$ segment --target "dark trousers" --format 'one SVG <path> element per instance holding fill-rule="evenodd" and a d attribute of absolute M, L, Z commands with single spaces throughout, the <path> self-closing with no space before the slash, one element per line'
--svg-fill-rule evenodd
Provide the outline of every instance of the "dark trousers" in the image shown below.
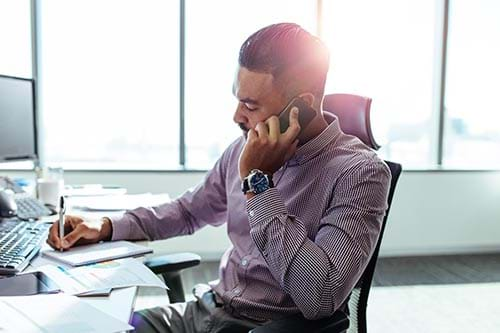
<path fill-rule="evenodd" d="M 199 296 L 195 294 L 196 300 L 182 303 L 176 303 L 135 312 L 131 321 L 131 325 L 135 327 L 135 332 L 154 333 L 213 333 L 237 333 L 242 332 L 246 333 L 253 328 L 257 326 L 257 323 L 245 320 L 234 318 L 225 311 L 221 305 L 216 304 L 214 295 L 212 291 L 208 291 Z"/>

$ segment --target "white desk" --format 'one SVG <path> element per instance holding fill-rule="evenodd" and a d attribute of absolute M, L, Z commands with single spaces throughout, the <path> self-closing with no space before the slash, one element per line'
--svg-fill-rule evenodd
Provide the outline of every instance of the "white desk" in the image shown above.
<path fill-rule="evenodd" d="M 138 287 L 130 287 L 121 289 L 113 290 L 109 296 L 105 297 L 100 296 L 80 297 L 80 299 L 102 311 L 124 322 L 128 322 L 133 312 L 141 309 L 168 304 L 169 300 L 166 291 L 158 288 Z M 61 265 L 59 262 L 55 262 L 39 254 L 32 261 L 26 271 L 35 271 L 37 267 L 48 264 Z M 42 247 L 42 251 L 50 247 L 46 244 Z M 146 246 L 148 242 L 140 242 Z"/>
<path fill-rule="evenodd" d="M 139 310 L 156 306 L 165 305 L 169 303 L 167 291 L 159 288 L 145 287 L 131 287 L 121 289 L 113 290 L 110 295 L 105 297 L 99 296 L 95 296 L 79 297 L 84 301 L 105 313 L 110 315 L 124 322 L 128 322 L 133 312 Z M 50 264 L 57 265 L 61 265 L 61 263 L 53 261 L 41 255 L 40 253 L 49 247 L 45 242 L 41 251 L 31 262 L 25 271 L 32 271 L 43 265 Z M 113 216 L 121 213 L 116 211 L 110 212 L 91 212 L 75 210 L 71 210 L 68 214 L 92 217 Z M 56 216 L 44 217 L 41 222 L 52 222 L 58 219 L 57 214 Z M 155 200 L 168 200 L 168 195 L 154 196 Z M 140 242 L 147 246 L 149 242 Z"/>
<path fill-rule="evenodd" d="M 149 287 L 130 287 L 121 289 L 113 290 L 110 295 L 105 297 L 97 296 L 80 297 L 80 299 L 100 310 L 124 322 L 128 322 L 133 312 L 151 307 L 165 305 L 169 303 L 167 291 L 162 289 Z M 41 266 L 46 264 L 61 265 L 61 264 L 41 255 L 42 251 L 49 248 L 48 244 L 44 243 L 40 252 L 31 262 L 25 271 L 32 271 Z M 68 214 L 92 217 L 113 216 L 120 213 L 116 212 L 90 212 L 73 210 Z M 58 216 L 44 217 L 41 222 L 52 222 L 57 220 Z M 154 247 L 154 242 L 143 241 L 138 243 L 147 246 L 150 244 Z M 154 253 L 147 256 L 154 256 Z M 141 260 L 139 257 L 137 260 Z"/>

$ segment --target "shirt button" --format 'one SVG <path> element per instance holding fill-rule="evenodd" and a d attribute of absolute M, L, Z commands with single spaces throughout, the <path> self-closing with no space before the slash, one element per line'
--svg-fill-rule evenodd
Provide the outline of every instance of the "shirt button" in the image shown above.
<path fill-rule="evenodd" d="M 252 210 L 249 211 L 249 216 L 252 217 L 255 215 L 254 211 Z"/>
<path fill-rule="evenodd" d="M 241 262 L 242 267 L 243 266 L 247 266 L 248 262 L 248 260 L 247 259 L 243 259 Z"/>

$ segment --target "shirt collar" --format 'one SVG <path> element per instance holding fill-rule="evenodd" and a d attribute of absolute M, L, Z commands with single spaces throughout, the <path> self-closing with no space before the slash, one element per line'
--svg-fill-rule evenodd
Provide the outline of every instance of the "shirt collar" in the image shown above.
<path fill-rule="evenodd" d="M 329 125 L 319 134 L 315 137 L 304 144 L 298 147 L 296 152 L 294 156 L 290 159 L 288 164 L 289 166 L 302 164 L 310 160 L 316 156 L 330 143 L 337 139 L 341 132 L 339 125 L 338 118 L 330 112 L 323 111 L 323 115 L 325 119 Z"/>

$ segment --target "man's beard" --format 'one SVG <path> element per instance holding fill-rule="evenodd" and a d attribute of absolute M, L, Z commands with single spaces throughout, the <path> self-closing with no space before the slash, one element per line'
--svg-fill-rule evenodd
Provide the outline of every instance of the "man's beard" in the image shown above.
<path fill-rule="evenodd" d="M 243 124 L 239 123 L 238 124 L 238 125 L 243 132 L 243 135 L 246 140 L 247 138 L 249 129 L 246 128 Z"/>

